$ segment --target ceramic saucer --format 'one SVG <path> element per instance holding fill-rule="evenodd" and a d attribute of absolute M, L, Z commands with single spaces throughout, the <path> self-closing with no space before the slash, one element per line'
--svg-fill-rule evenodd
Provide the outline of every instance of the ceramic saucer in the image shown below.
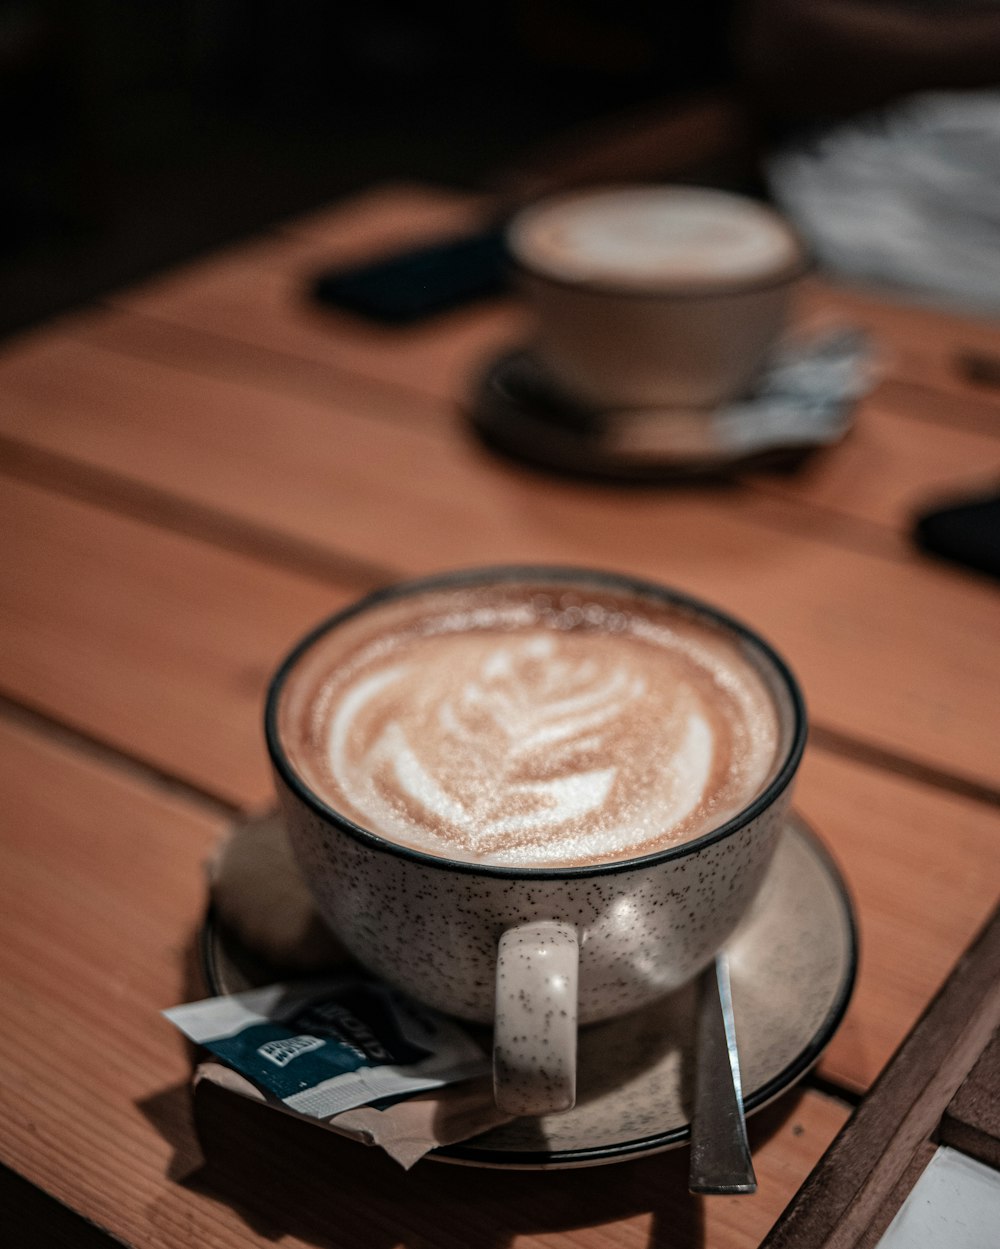
<path fill-rule="evenodd" d="M 852 991 L 856 968 L 856 936 L 851 900 L 835 864 L 802 819 L 792 815 L 781 838 L 768 877 L 752 909 L 728 945 L 746 1110 L 753 1114 L 800 1079 L 817 1060 L 842 1019 Z M 461 1144 L 435 1150 L 428 1157 L 449 1163 L 509 1169 L 546 1169 L 599 1165 L 653 1153 L 685 1143 L 690 1133 L 695 987 L 687 986 L 652 1006 L 623 1018 L 583 1029 L 579 1035 L 577 1104 L 573 1110 L 556 1115 L 520 1119 Z M 203 970 L 213 994 L 234 992 L 281 978 L 281 971 L 256 961 L 217 921 L 208 921 L 202 938 Z"/>
<path fill-rule="evenodd" d="M 778 349 L 751 393 L 713 409 L 672 409 L 603 411 L 587 408 L 562 392 L 528 350 L 504 354 L 484 373 L 472 398 L 469 416 L 475 430 L 491 447 L 522 460 L 559 471 L 619 480 L 669 481 L 723 475 L 754 468 L 789 466 L 814 449 L 836 444 L 850 428 L 854 404 L 873 384 L 867 338 L 855 329 L 840 328 L 789 340 Z"/>

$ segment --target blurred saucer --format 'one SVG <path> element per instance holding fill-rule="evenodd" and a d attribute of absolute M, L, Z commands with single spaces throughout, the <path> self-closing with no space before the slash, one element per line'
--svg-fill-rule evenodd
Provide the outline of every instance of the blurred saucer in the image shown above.
<path fill-rule="evenodd" d="M 790 816 L 763 887 L 746 919 L 728 944 L 745 1105 L 751 1115 L 798 1081 L 816 1062 L 839 1025 L 851 996 L 856 970 L 856 939 L 852 904 L 841 875 L 815 835 L 797 815 Z M 692 1094 L 695 985 L 689 985 L 648 1007 L 622 1018 L 584 1028 L 579 1035 L 577 1104 L 571 1111 L 539 1118 L 521 1118 L 460 1144 L 435 1149 L 427 1158 L 464 1165 L 509 1169 L 559 1169 L 606 1164 L 667 1150 L 688 1141 Z M 202 964 L 209 990 L 216 996 L 287 978 L 287 971 L 256 959 L 217 918 L 210 918 L 203 931 Z"/>
<path fill-rule="evenodd" d="M 605 411 L 591 410 L 561 390 L 527 349 L 498 358 L 478 382 L 469 413 L 475 431 L 493 448 L 536 465 L 570 473 L 621 480 L 671 481 L 793 464 L 811 451 L 837 443 L 850 429 L 855 402 L 871 388 L 873 377 L 866 335 L 852 328 L 840 328 L 786 341 L 773 357 L 751 394 L 713 409 L 675 408 Z"/>

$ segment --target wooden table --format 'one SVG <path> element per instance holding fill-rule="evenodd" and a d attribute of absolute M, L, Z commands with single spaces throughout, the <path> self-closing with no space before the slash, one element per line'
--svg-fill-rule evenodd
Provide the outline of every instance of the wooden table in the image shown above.
<path fill-rule="evenodd" d="M 476 210 L 474 202 L 415 186 L 381 189 L 195 263 L 5 345 L 0 358 L 0 681 L 3 1028 L 0 1133 L 4 1204 L 23 1244 L 221 1245 L 586 1247 L 757 1246 L 945 978 L 996 900 L 1000 603 L 994 583 L 917 555 L 906 537 L 914 508 L 996 476 L 1000 455 L 1000 393 L 964 380 L 954 361 L 966 349 L 1000 354 L 1000 328 L 813 282 L 801 297 L 802 318 L 847 320 L 872 329 L 884 372 L 847 442 L 795 473 L 685 490 L 602 487 L 559 480 L 496 459 L 473 440 L 457 407 L 477 369 L 526 330 L 513 301 L 462 312 L 408 331 L 374 330 L 308 305 L 304 281 L 320 265 L 453 228 Z M 769 635 L 801 674 L 815 727 L 797 798 L 840 864 L 857 899 L 863 946 L 859 985 L 848 1016 L 812 1078 L 752 1125 L 760 1190 L 754 1198 L 691 1199 L 685 1191 L 686 1157 L 672 1154 L 596 1171 L 505 1174 L 422 1164 L 406 1176 L 375 1154 L 247 1105 L 204 1115 L 210 1166 L 184 1180 L 193 1147 L 188 1048 L 157 1012 L 199 992 L 191 944 L 206 904 L 203 865 L 233 814 L 267 806 L 271 792 L 259 725 L 262 690 L 278 657 L 310 624 L 378 583 L 455 565 L 549 560 L 617 568 L 671 583 L 724 605 Z"/>

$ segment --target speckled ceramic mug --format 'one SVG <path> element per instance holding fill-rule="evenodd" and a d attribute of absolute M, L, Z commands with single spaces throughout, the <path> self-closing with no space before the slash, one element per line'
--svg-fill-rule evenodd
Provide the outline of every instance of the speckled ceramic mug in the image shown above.
<path fill-rule="evenodd" d="M 574 1105 L 576 1026 L 638 1010 L 697 975 L 732 934 L 762 883 L 785 818 L 806 735 L 805 711 L 798 685 L 782 659 L 750 629 L 708 605 L 663 587 L 613 574 L 572 569 L 504 568 L 460 572 L 383 590 L 325 622 L 293 650 L 272 680 L 265 717 L 267 742 L 293 850 L 322 913 L 343 944 L 369 969 L 435 1008 L 467 1020 L 494 1024 L 494 1072 L 497 1104 L 515 1114 L 542 1114 Z M 282 736 L 281 701 L 291 675 L 320 640 L 364 614 L 368 623 L 401 599 L 431 591 L 538 581 L 572 593 L 621 593 L 664 604 L 724 632 L 765 683 L 777 712 L 778 748 L 766 782 L 736 815 L 688 840 L 640 856 L 566 866 L 522 867 L 479 862 L 426 853 L 369 831 L 324 800 L 294 765 Z"/>

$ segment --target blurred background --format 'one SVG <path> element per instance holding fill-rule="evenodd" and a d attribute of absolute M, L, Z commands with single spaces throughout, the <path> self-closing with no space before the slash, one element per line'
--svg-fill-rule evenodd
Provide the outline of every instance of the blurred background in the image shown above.
<path fill-rule="evenodd" d="M 386 179 L 415 178 L 461 187 L 497 187 L 533 190 L 532 175 L 553 168 L 553 150 L 620 152 L 618 165 L 579 170 L 579 176 L 679 176 L 760 192 L 765 186 L 760 155 L 792 135 L 921 90 L 990 88 L 1000 73 L 1000 5 L 922 0 L 705 0 L 680 5 L 637 0 L 367 0 L 362 4 L 304 0 L 0 0 L 0 86 L 5 120 L 0 185 L 0 333 L 8 333 L 279 219 Z M 961 123 L 965 167 L 986 168 L 985 197 L 1000 184 L 1000 128 L 994 96 L 970 148 L 968 120 Z M 812 191 L 801 187 L 804 164 L 780 168 L 782 207 L 809 216 Z M 948 120 L 940 179 L 950 178 L 955 125 Z M 686 109 L 708 97 L 714 108 L 683 123 Z M 884 170 L 884 152 L 867 153 L 869 164 Z M 935 119 L 933 141 L 941 148 L 941 125 Z M 828 255 L 843 258 L 842 237 Z M 840 162 L 833 185 L 845 185 Z"/>
<path fill-rule="evenodd" d="M 8 332 L 287 215 L 389 178 L 419 178 L 461 187 L 477 187 L 541 141 L 608 114 L 723 83 L 731 77 L 726 38 L 729 5 L 720 0 L 679 7 L 640 0 L 490 0 L 476 5 L 449 0 L 369 0 L 357 4 L 310 0 L 162 0 L 144 5 L 113 0 L 1 0 L 0 5 L 0 77 L 5 123 L 0 178 L 0 332 Z"/>

